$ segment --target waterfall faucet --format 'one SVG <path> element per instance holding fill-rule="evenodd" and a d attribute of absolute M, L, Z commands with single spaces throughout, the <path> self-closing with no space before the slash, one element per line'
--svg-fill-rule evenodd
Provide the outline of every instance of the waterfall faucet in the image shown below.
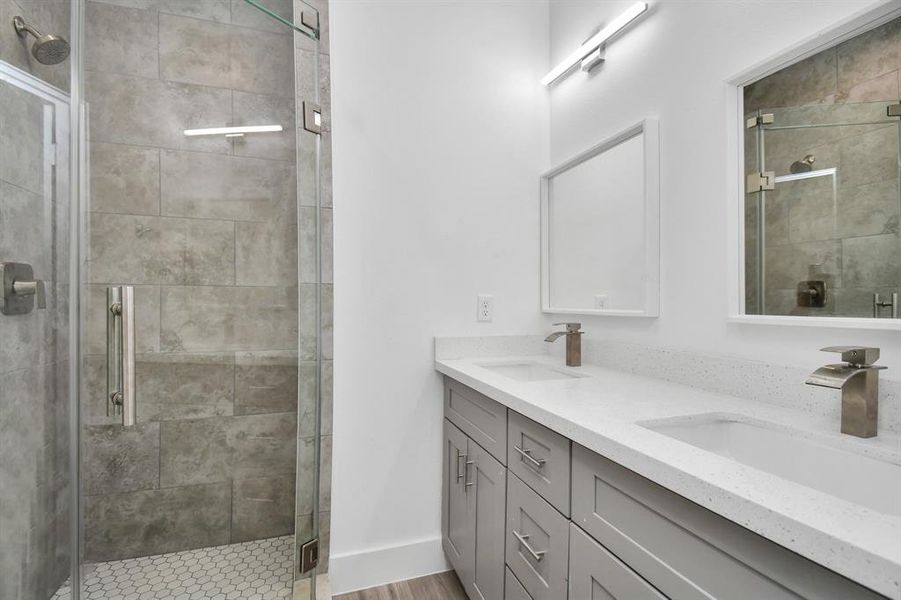
<path fill-rule="evenodd" d="M 578 367 L 581 366 L 581 337 L 584 332 L 580 331 L 581 324 L 576 322 L 570 323 L 554 323 L 555 326 L 565 325 L 567 331 L 562 331 L 554 332 L 545 338 L 545 342 L 553 342 L 560 337 L 566 336 L 566 366 Z"/>
<path fill-rule="evenodd" d="M 878 384 L 878 371 L 887 367 L 872 364 L 880 357 L 880 348 L 868 347 L 839 346 L 822 348 L 822 351 L 841 353 L 844 363 L 830 364 L 819 368 L 808 377 L 806 384 L 841 390 L 841 432 L 863 438 L 869 438 L 877 435 Z"/>

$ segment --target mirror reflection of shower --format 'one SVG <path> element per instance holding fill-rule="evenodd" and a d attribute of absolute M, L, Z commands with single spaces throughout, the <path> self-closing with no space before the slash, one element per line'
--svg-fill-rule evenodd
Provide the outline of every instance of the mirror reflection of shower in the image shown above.
<path fill-rule="evenodd" d="M 790 172 L 794 174 L 810 172 L 816 159 L 814 155 L 808 154 L 801 160 L 793 162 L 790 168 Z"/>
<path fill-rule="evenodd" d="M 61 63 L 68 58 L 70 51 L 70 46 L 67 40 L 61 36 L 53 34 L 43 34 L 29 24 L 20 16 L 15 16 L 12 21 L 14 27 L 19 37 L 24 38 L 28 35 L 32 35 L 35 39 L 31 52 L 35 59 L 39 62 L 46 65 L 53 65 Z"/>

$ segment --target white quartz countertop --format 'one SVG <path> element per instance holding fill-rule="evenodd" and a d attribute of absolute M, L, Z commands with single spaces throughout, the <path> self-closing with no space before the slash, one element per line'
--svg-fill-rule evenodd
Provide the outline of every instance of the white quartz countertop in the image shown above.
<path fill-rule="evenodd" d="M 881 433 L 877 438 L 863 440 L 839 434 L 833 419 L 772 404 L 708 392 L 700 389 L 590 365 L 574 369 L 563 367 L 561 358 L 545 355 L 437 359 L 435 369 L 590 449 L 679 494 L 791 550 L 895 600 L 901 600 L 901 517 L 882 513 L 750 467 L 643 427 L 640 422 L 710 413 L 726 413 L 775 423 L 818 436 L 835 436 L 835 442 L 866 454 L 901 460 L 901 437 Z M 539 381 L 519 381 L 491 371 L 482 366 L 494 362 L 535 362 L 588 377 Z"/>

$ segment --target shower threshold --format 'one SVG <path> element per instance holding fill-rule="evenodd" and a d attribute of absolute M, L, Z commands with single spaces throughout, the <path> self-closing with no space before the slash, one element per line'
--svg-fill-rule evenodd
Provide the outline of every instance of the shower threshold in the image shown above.
<path fill-rule="evenodd" d="M 91 564 L 85 567 L 82 600 L 225 600 L 254 599 L 263 600 L 288 599 L 292 598 L 294 555 L 294 535 L 158 555 Z M 71 600 L 71 590 L 65 584 L 50 600 Z"/>

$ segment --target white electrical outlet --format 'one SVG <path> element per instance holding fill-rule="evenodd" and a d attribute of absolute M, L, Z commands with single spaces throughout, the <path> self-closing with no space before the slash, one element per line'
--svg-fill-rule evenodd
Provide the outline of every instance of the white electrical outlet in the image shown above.
<path fill-rule="evenodd" d="M 606 308 L 609 298 L 608 294 L 596 294 L 595 297 L 595 309 L 602 309 Z"/>
<path fill-rule="evenodd" d="M 477 321 L 482 322 L 491 322 L 493 319 L 493 308 L 494 304 L 492 295 L 479 294 L 477 300 Z"/>

